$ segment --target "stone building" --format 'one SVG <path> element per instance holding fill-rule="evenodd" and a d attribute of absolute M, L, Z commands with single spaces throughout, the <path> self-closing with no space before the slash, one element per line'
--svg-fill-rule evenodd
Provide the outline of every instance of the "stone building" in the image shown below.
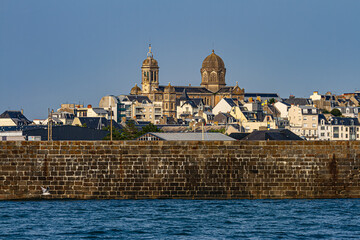
<path fill-rule="evenodd" d="M 240 100 L 244 100 L 244 89 L 241 89 L 236 83 L 236 86 L 226 86 L 225 76 L 226 74 L 226 70 L 225 65 L 222 59 L 212 51 L 212 53 L 204 59 L 200 70 L 201 76 L 201 82 L 200 86 L 173 86 L 169 83 L 168 85 L 160 85 L 159 78 L 159 66 L 157 60 L 154 59 L 150 45 L 148 54 L 147 52 L 147 57 L 143 62 L 141 69 L 141 89 L 136 83 L 129 93 L 132 95 L 138 95 L 147 96 L 151 101 L 162 102 L 164 116 L 176 118 L 177 116 L 176 110 L 177 110 L 176 100 L 180 98 L 185 90 L 189 98 L 202 99 L 206 107 L 212 108 L 223 98 L 236 98 Z"/>
<path fill-rule="evenodd" d="M 317 129 L 318 131 L 318 119 L 319 111 L 317 108 L 310 106 L 298 106 L 292 105 L 288 112 L 289 126 L 290 124 L 289 129 L 293 132 L 299 136 L 304 137 L 309 140 L 317 140 L 318 136 Z"/>

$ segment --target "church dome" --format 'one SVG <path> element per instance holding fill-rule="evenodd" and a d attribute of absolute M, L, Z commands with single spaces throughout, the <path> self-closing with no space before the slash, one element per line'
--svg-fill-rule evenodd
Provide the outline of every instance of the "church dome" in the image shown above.
<path fill-rule="evenodd" d="M 137 95 L 142 92 L 141 91 L 141 90 L 137 85 L 136 83 L 135 86 L 131 89 L 130 94 L 133 95 Z"/>
<path fill-rule="evenodd" d="M 225 67 L 223 60 L 219 56 L 214 53 L 214 50 L 212 50 L 212 53 L 204 59 L 203 63 L 202 64 L 202 68 L 207 68 L 224 69 Z"/>
<path fill-rule="evenodd" d="M 149 57 L 143 61 L 143 66 L 147 66 L 158 67 L 158 63 L 154 58 L 150 57 Z"/>

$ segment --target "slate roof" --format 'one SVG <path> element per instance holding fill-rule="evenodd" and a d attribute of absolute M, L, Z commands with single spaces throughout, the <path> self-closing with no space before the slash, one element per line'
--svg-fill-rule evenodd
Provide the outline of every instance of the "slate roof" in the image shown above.
<path fill-rule="evenodd" d="M 187 94 L 186 89 L 184 89 L 182 94 L 179 99 L 180 100 L 184 101 L 189 100 L 189 98 Z"/>
<path fill-rule="evenodd" d="M 195 98 L 191 99 L 195 104 L 196 105 L 198 106 L 202 104 L 203 105 L 204 105 L 203 100 L 202 98 Z"/>
<path fill-rule="evenodd" d="M 326 123 L 328 122 L 324 114 L 319 114 L 318 117 L 318 121 L 320 124 L 321 120 L 325 120 L 325 124 Z"/>
<path fill-rule="evenodd" d="M 300 105 L 298 106 L 312 105 L 312 103 L 311 99 L 303 98 L 291 98 L 287 99 L 284 99 L 284 102 L 290 105 Z"/>
<path fill-rule="evenodd" d="M 20 111 L 8 111 L 10 110 L 6 111 L 0 115 L 0 118 L 9 118 L 13 120 L 16 124 L 17 125 L 28 125 L 32 123 L 32 122 L 25 117 Z"/>
<path fill-rule="evenodd" d="M 325 101 L 335 101 L 336 100 L 334 96 L 332 95 L 325 95 L 324 98 L 325 96 Z"/>
<path fill-rule="evenodd" d="M 276 93 L 245 93 L 244 96 L 245 98 L 249 98 L 250 97 L 255 98 L 259 96 L 259 97 L 264 98 L 271 98 L 278 99 L 280 98 L 278 94 Z"/>
<path fill-rule="evenodd" d="M 105 119 L 107 118 L 99 117 L 79 117 L 79 119 L 82 125 L 86 124 L 87 129 L 88 128 L 97 129 L 101 129 L 105 127 L 110 126 L 110 120 Z M 121 130 L 123 127 L 116 122 L 117 121 L 112 120 L 113 126 L 115 128 Z M 99 122 L 100 120 L 100 124 Z"/>
<path fill-rule="evenodd" d="M 310 106 L 299 106 L 299 107 L 301 110 L 303 115 L 317 115 L 319 111 L 317 108 Z M 315 110 L 315 112 L 312 111 Z"/>
<path fill-rule="evenodd" d="M 237 120 L 232 116 L 230 115 L 232 114 L 221 112 L 220 112 L 214 117 L 214 121 L 216 122 L 223 123 L 235 122 Z"/>
<path fill-rule="evenodd" d="M 337 107 L 335 108 L 341 111 L 341 113 L 346 114 L 346 111 L 348 108 L 349 112 L 350 113 L 355 113 L 359 112 L 355 110 L 357 109 L 359 110 L 360 108 L 358 107 Z"/>
<path fill-rule="evenodd" d="M 232 91 L 234 87 L 235 86 L 225 86 L 227 87 L 223 87 L 216 92 L 217 93 L 228 93 Z"/>
<path fill-rule="evenodd" d="M 25 126 L 0 126 L 0 132 L 11 131 L 20 131 L 32 129 L 45 128 L 48 126 L 46 125 L 27 125 Z"/>
<path fill-rule="evenodd" d="M 229 113 L 220 112 L 215 116 L 223 116 L 227 118 L 232 118 L 236 119 Z"/>
<path fill-rule="evenodd" d="M 177 132 L 173 133 L 166 133 L 150 132 L 152 133 L 147 133 L 162 139 L 160 140 L 171 141 L 202 141 L 202 133 L 200 132 L 195 132 L 181 133 Z M 221 133 L 213 132 L 205 132 L 204 135 L 204 141 L 234 141 L 235 139 Z"/>
<path fill-rule="evenodd" d="M 237 140 L 241 140 L 243 139 L 251 133 L 232 133 L 230 134 L 229 135 L 229 136 Z"/>
<path fill-rule="evenodd" d="M 191 93 L 202 93 L 211 94 L 213 93 L 204 87 L 190 86 L 173 86 L 177 94 L 183 93 L 186 88 L 186 94 Z M 160 86 L 157 88 L 161 91 L 165 91 L 164 90 L 166 86 Z"/>
<path fill-rule="evenodd" d="M 201 98 L 187 98 L 189 99 L 185 101 L 181 106 L 183 106 L 185 104 L 189 104 L 194 108 L 195 108 L 202 104 L 202 106 L 203 104 L 204 106 L 203 101 Z M 183 101 L 184 101 L 184 99 L 180 100 L 181 99 L 176 99 L 176 106 L 180 106 L 180 102 Z"/>
<path fill-rule="evenodd" d="M 125 98 L 126 96 L 129 100 L 130 101 L 136 101 L 141 102 L 146 101 L 150 103 L 151 103 L 150 99 L 146 96 L 136 95 L 125 95 Z"/>
<path fill-rule="evenodd" d="M 235 99 L 229 98 L 223 98 L 226 103 L 230 105 L 228 106 L 232 106 L 231 107 L 237 106 L 237 105 L 234 100 Z"/>
<path fill-rule="evenodd" d="M 357 118 L 348 118 L 336 117 L 332 117 L 332 119 L 330 119 L 330 125 L 339 125 L 348 126 L 352 126 L 354 125 L 359 126 L 360 124 Z"/>
<path fill-rule="evenodd" d="M 272 129 L 270 130 L 263 130 L 255 131 L 251 133 L 247 136 L 242 139 L 243 140 L 292 140 L 290 141 L 297 140 L 304 140 L 298 136 L 294 133 L 287 129 Z"/>
<path fill-rule="evenodd" d="M 196 108 L 198 106 L 193 102 L 195 101 L 189 100 L 187 101 L 182 105 L 189 104 L 192 108 Z"/>
<path fill-rule="evenodd" d="M 104 138 L 109 132 L 107 131 L 100 130 L 81 127 L 79 126 L 63 125 L 61 126 L 53 126 L 52 129 L 52 138 L 54 141 L 61 140 L 103 140 Z M 27 129 L 23 131 L 23 136 L 41 136 L 41 140 L 43 141 L 47 140 L 48 134 L 48 130 L 45 128 L 38 128 L 36 129 Z"/>
<path fill-rule="evenodd" d="M 92 108 L 95 113 L 102 115 L 106 115 L 108 112 L 108 111 L 102 108 Z"/>

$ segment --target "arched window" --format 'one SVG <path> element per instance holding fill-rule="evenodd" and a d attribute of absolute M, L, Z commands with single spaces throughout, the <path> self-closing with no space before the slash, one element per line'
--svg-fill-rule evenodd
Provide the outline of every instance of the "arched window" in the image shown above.
<path fill-rule="evenodd" d="M 202 78 L 203 82 L 208 82 L 208 75 L 206 71 L 202 73 L 204 74 L 202 75 L 203 79 Z"/>
<path fill-rule="evenodd" d="M 222 70 L 220 77 L 221 75 L 220 80 L 220 82 L 223 82 L 224 84 L 225 80 L 225 74 Z"/>
<path fill-rule="evenodd" d="M 216 72 L 212 71 L 214 72 L 211 72 L 210 77 L 210 82 L 216 82 L 217 80 L 217 76 Z"/>

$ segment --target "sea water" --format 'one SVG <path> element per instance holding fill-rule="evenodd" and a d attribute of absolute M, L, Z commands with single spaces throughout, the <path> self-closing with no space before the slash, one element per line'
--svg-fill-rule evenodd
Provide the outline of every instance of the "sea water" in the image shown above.
<path fill-rule="evenodd" d="M 0 201 L 0 239 L 360 239 L 360 199 L 334 199 L 330 200 L 114 200 L 34 201 Z"/>

